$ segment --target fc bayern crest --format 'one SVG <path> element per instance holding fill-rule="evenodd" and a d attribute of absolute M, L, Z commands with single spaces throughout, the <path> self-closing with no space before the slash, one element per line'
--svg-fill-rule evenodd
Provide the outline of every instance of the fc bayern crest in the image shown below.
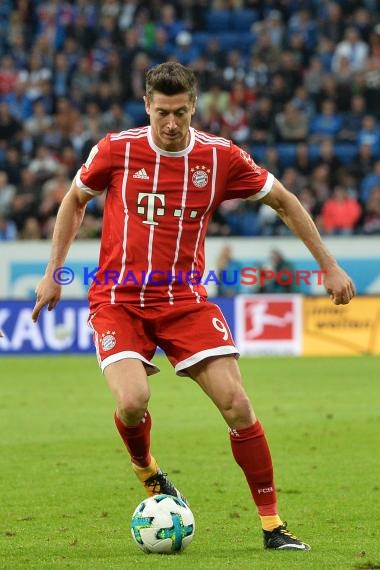
<path fill-rule="evenodd" d="M 104 351 L 108 351 L 112 349 L 116 344 L 115 332 L 113 331 L 107 331 L 107 333 L 103 333 L 101 336 L 101 342 L 102 348 Z"/>
<path fill-rule="evenodd" d="M 207 166 L 202 165 L 202 166 L 197 165 L 196 167 L 191 169 L 192 175 L 192 181 L 195 187 L 200 188 L 202 188 L 206 186 L 208 182 L 208 174 L 211 170 L 205 167 Z"/>

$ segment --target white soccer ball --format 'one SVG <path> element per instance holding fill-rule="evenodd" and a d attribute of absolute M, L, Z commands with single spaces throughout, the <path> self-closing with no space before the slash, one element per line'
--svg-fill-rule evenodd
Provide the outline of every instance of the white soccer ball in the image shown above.
<path fill-rule="evenodd" d="M 133 539 L 139 548 L 148 553 L 163 553 L 168 554 L 180 552 L 189 545 L 193 538 L 195 530 L 195 523 L 193 513 L 186 503 L 177 497 L 163 494 L 150 497 L 139 504 L 132 515 L 131 526 L 131 531 Z"/>

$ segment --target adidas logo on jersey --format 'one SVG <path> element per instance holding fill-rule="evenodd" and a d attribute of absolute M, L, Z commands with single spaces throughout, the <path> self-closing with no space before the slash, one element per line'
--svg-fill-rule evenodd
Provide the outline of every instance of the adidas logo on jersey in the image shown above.
<path fill-rule="evenodd" d="M 145 169 L 143 168 L 137 171 L 133 174 L 133 178 L 149 180 L 149 176 L 147 174 Z"/>

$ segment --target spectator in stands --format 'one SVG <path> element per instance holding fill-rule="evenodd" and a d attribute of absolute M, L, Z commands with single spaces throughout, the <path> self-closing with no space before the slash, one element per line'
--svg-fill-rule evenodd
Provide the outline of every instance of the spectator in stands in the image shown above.
<path fill-rule="evenodd" d="M 33 137 L 35 141 L 41 141 L 43 133 L 53 124 L 53 119 L 51 115 L 47 113 L 44 104 L 42 100 L 36 99 L 33 105 L 33 112 L 31 116 L 25 121 L 24 125 L 25 131 Z"/>
<path fill-rule="evenodd" d="M 129 126 L 127 121 L 113 105 L 119 101 L 124 110 L 134 99 L 140 104 L 145 69 L 152 64 L 176 57 L 176 37 L 192 37 L 191 46 L 203 54 L 190 62 L 198 76 L 204 98 L 204 111 L 199 100 L 196 124 L 199 129 L 229 136 L 220 116 L 228 109 L 230 92 L 244 115 L 248 113 L 249 143 L 259 162 L 265 155 L 265 147 L 269 145 L 267 159 L 278 172 L 290 164 L 303 176 L 311 176 L 307 181 L 316 201 L 316 217 L 330 193 L 329 185 L 343 184 L 355 190 L 368 182 L 366 176 L 373 173 L 374 160 L 380 156 L 379 132 L 380 66 L 380 26 L 373 2 L 282 2 L 254 3 L 258 17 L 244 42 L 239 30 L 224 30 L 232 41 L 233 49 L 207 30 L 209 2 L 140 3 L 135 0 L 96 2 L 92 0 L 63 1 L 8 2 L 0 35 L 0 170 L 6 171 L 11 185 L 19 185 L 21 170 L 34 159 L 39 145 L 45 145 L 74 173 L 98 138 L 107 130 L 121 130 Z M 332 164 L 311 170 L 307 160 L 295 161 L 292 153 L 281 154 L 281 166 L 276 159 L 274 117 L 284 113 L 289 102 L 306 115 L 309 123 L 304 140 L 309 144 L 320 144 L 327 138 L 357 146 L 357 154 L 337 173 Z M 323 131 L 316 133 L 309 127 L 321 120 L 321 109 L 327 99 L 335 102 L 333 118 L 322 117 Z M 232 11 L 253 6 L 248 0 L 219 1 L 211 4 Z M 239 206 L 235 221 L 247 215 L 256 223 L 257 212 L 244 212 Z M 364 115 L 372 116 L 372 125 L 361 128 Z M 222 81 L 219 93 L 209 86 L 215 81 Z M 226 232 L 228 226 L 221 222 L 214 231 Z M 360 195 L 368 199 L 370 192 L 366 189 Z M 294 142 L 278 136 L 278 142 Z M 343 123 L 336 125 L 337 116 Z"/>
<path fill-rule="evenodd" d="M 210 35 L 206 43 L 205 52 L 207 56 L 209 68 L 213 73 L 216 76 L 220 75 L 226 63 L 226 57 L 219 40 L 216 36 Z"/>
<path fill-rule="evenodd" d="M 276 178 L 280 178 L 282 170 L 280 164 L 279 154 L 278 150 L 276 146 L 267 146 L 265 152 L 263 160 L 261 161 L 265 168 L 271 172 Z M 253 153 L 253 157 L 255 160 L 254 151 Z"/>
<path fill-rule="evenodd" d="M 318 3 L 316 6 L 319 12 L 320 29 L 329 40 L 335 44 L 337 44 L 343 37 L 345 26 L 344 17 L 342 7 L 337 0 L 337 2 Z"/>
<path fill-rule="evenodd" d="M 6 171 L 0 169 L 0 216 L 7 216 L 11 210 L 11 206 L 14 195 L 16 191 L 16 187 L 12 184 L 9 184 L 8 176 Z"/>
<path fill-rule="evenodd" d="M 8 105 L 9 110 L 12 117 L 21 123 L 30 117 L 32 113 L 32 102 L 26 94 L 26 88 L 24 83 L 20 81 L 17 81 L 12 91 L 1 97 L 2 102 Z"/>
<path fill-rule="evenodd" d="M 352 235 L 361 214 L 361 208 L 356 198 L 349 196 L 345 188 L 341 186 L 335 186 L 332 197 L 327 200 L 322 209 L 321 216 L 322 226 L 325 233 L 335 235 Z"/>
<path fill-rule="evenodd" d="M 368 200 L 364 206 L 363 221 L 363 232 L 368 235 L 380 235 L 380 186 L 375 186 L 372 190 Z"/>
<path fill-rule="evenodd" d="M 35 51 L 30 54 L 28 61 L 28 68 L 21 71 L 19 75 L 19 80 L 25 84 L 26 88 L 26 93 L 31 100 L 34 101 L 43 95 L 43 83 L 46 81 L 51 81 L 52 77 L 52 71 L 43 61 L 42 56 L 37 52 Z"/>
<path fill-rule="evenodd" d="M 276 276 L 276 278 L 266 280 L 260 288 L 260 293 L 272 293 L 270 294 L 279 293 L 293 293 L 297 291 L 295 269 L 293 265 L 284 255 L 281 251 L 275 249 L 270 252 L 269 259 L 269 263 L 264 265 L 264 269 L 272 270 Z"/>
<path fill-rule="evenodd" d="M 330 180 L 331 175 L 329 166 L 325 164 L 321 164 L 314 167 L 308 180 L 309 187 L 313 193 L 316 199 L 316 204 L 315 211 L 316 215 L 318 215 L 325 201 L 329 198 L 331 185 Z"/>
<path fill-rule="evenodd" d="M 18 141 L 21 134 L 22 128 L 21 123 L 11 115 L 8 103 L 0 102 L 0 148 L 6 148 L 7 144 L 11 141 Z"/>
<path fill-rule="evenodd" d="M 37 218 L 31 216 L 26 219 L 23 225 L 22 229 L 19 234 L 19 238 L 23 240 L 37 240 L 42 239 L 43 236 L 39 222 Z"/>
<path fill-rule="evenodd" d="M 366 144 L 371 146 L 373 150 L 374 149 L 380 151 L 380 130 L 375 117 L 372 115 L 365 115 L 363 118 L 361 128 L 358 133 L 357 141 L 358 145 Z"/>
<path fill-rule="evenodd" d="M 74 19 L 66 28 L 66 37 L 73 39 L 87 53 L 92 49 L 96 41 L 98 33 L 95 25 L 95 14 L 90 17 L 87 8 L 91 9 L 89 3 L 83 11 L 80 6 L 74 6 L 74 10 L 78 8 Z"/>
<path fill-rule="evenodd" d="M 145 74 L 151 63 L 150 59 L 146 52 L 142 52 L 137 53 L 132 62 L 130 75 L 125 78 L 125 96 L 129 99 L 142 102 L 145 88 Z"/>
<path fill-rule="evenodd" d="M 379 114 L 379 106 L 378 104 L 380 96 L 380 56 L 371 56 L 366 67 L 366 69 L 362 75 L 363 84 L 361 87 L 365 95 L 367 108 L 367 112 L 375 114 L 378 118 Z"/>
<path fill-rule="evenodd" d="M 293 52 L 289 50 L 284 50 L 281 54 L 279 60 L 279 68 L 276 73 L 282 76 L 288 92 L 291 96 L 294 92 L 297 87 L 301 85 L 302 79 L 301 69 L 300 65 L 297 61 Z"/>
<path fill-rule="evenodd" d="M 305 187 L 306 183 L 306 177 L 301 174 L 294 166 L 286 166 L 283 171 L 282 175 L 282 179 L 283 183 L 288 185 L 286 187 L 292 188 L 292 192 L 297 195 L 299 194 L 301 190 Z"/>
<path fill-rule="evenodd" d="M 336 45 L 332 61 L 332 70 L 336 73 L 340 68 L 341 59 L 344 58 L 348 61 L 350 68 L 352 72 L 361 71 L 365 66 L 369 51 L 369 48 L 367 43 L 360 39 L 360 35 L 358 31 L 355 27 L 351 26 L 345 29 L 344 39 Z"/>
<path fill-rule="evenodd" d="M 322 62 L 321 58 L 317 56 L 313 56 L 310 60 L 309 66 L 305 69 L 304 76 L 303 84 L 307 93 L 312 100 L 316 101 L 321 91 L 323 82 L 323 78 L 325 73 Z"/>
<path fill-rule="evenodd" d="M 158 23 L 158 27 L 162 27 L 166 32 L 168 40 L 170 43 L 174 44 L 177 36 L 180 32 L 185 30 L 186 28 L 185 24 L 180 20 L 178 18 L 176 12 L 176 7 L 172 4 L 167 3 L 163 5 L 160 11 L 161 18 Z"/>
<path fill-rule="evenodd" d="M 0 214 L 0 241 L 8 241 L 15 240 L 17 237 L 17 228 L 14 222 L 11 220 L 5 217 Z"/>
<path fill-rule="evenodd" d="M 56 96 L 68 96 L 69 92 L 72 70 L 70 69 L 69 62 L 65 54 L 61 53 L 57 53 L 54 59 L 52 81 L 53 89 Z"/>
<path fill-rule="evenodd" d="M 316 47 L 315 53 L 317 57 L 321 60 L 322 66 L 325 72 L 328 73 L 331 71 L 331 65 L 333 57 L 335 46 L 334 42 L 329 39 L 326 35 L 322 34 L 319 38 L 318 43 Z"/>
<path fill-rule="evenodd" d="M 290 38 L 294 35 L 300 35 L 302 38 L 309 51 L 312 51 L 315 47 L 317 40 L 317 25 L 309 9 L 300 7 L 302 8 L 293 13 L 288 22 L 288 37 Z"/>
<path fill-rule="evenodd" d="M 11 218 L 16 224 L 18 231 L 21 231 L 27 218 L 34 215 L 38 208 L 40 201 L 41 188 L 37 181 L 36 176 L 29 168 L 23 168 L 21 171 L 21 178 L 20 182 L 17 186 L 17 190 L 13 197 L 10 215 Z"/>
<path fill-rule="evenodd" d="M 223 72 L 223 79 L 225 83 L 226 87 L 231 88 L 236 81 L 240 81 L 245 79 L 245 64 L 243 54 L 237 49 L 233 49 L 228 51 L 226 55 L 226 61 L 225 66 Z"/>
<path fill-rule="evenodd" d="M 157 24 L 152 18 L 150 10 L 146 5 L 142 4 L 137 11 L 134 23 L 134 27 L 138 30 L 139 38 L 139 43 L 143 49 L 148 51 L 151 50 L 155 42 L 155 32 Z"/>
<path fill-rule="evenodd" d="M 332 100 L 328 99 L 324 101 L 323 100 L 321 112 L 316 114 L 310 125 L 310 141 L 316 143 L 320 143 L 328 137 L 333 140 L 336 138 L 342 127 L 342 118 L 339 112 L 337 112 L 335 102 Z"/>
<path fill-rule="evenodd" d="M 341 160 L 337 157 L 335 151 L 335 147 L 333 143 L 330 139 L 327 139 L 322 141 L 319 147 L 319 155 L 316 161 L 316 166 L 322 165 L 326 165 L 329 169 L 329 183 L 331 187 L 335 186 L 342 164 Z"/>
<path fill-rule="evenodd" d="M 329 100 L 334 102 L 336 109 L 340 112 L 345 112 L 349 110 L 350 106 L 351 92 L 351 88 L 338 83 L 334 75 L 330 73 L 327 73 L 323 76 L 321 88 L 315 100 L 316 107 L 318 112 L 321 112 L 324 101 Z"/>
<path fill-rule="evenodd" d="M 257 89 L 264 89 L 268 85 L 269 81 L 269 71 L 267 65 L 260 60 L 255 54 L 252 54 L 249 64 L 247 68 L 245 79 L 245 83 L 251 87 Z"/>
<path fill-rule="evenodd" d="M 256 100 L 250 120 L 251 141 L 254 143 L 267 143 L 271 144 L 274 140 L 275 123 L 274 118 L 273 106 L 271 98 L 267 96 L 263 96 Z"/>
<path fill-rule="evenodd" d="M 200 91 L 209 91 L 210 87 L 214 80 L 215 75 L 213 71 L 213 66 L 210 66 L 207 54 L 201 54 L 192 62 L 190 67 L 192 68 L 198 79 L 198 83 Z"/>
<path fill-rule="evenodd" d="M 35 157 L 30 161 L 28 169 L 35 175 L 35 182 L 41 184 L 56 174 L 59 166 L 58 160 L 47 146 L 40 144 L 36 149 L 35 153 Z"/>
<path fill-rule="evenodd" d="M 372 16 L 370 12 L 370 2 L 364 2 L 365 6 L 358 6 L 355 10 L 352 15 L 352 24 L 359 33 L 359 36 L 365 40 L 371 37 L 373 25 Z"/>
<path fill-rule="evenodd" d="M 234 257 L 232 249 L 228 244 L 222 247 L 216 261 L 216 272 L 219 282 L 217 286 L 217 295 L 220 297 L 233 297 L 240 292 L 240 275 L 241 263 L 237 260 Z"/>
<path fill-rule="evenodd" d="M 99 74 L 100 85 L 107 85 L 109 90 L 110 104 L 112 104 L 117 99 L 124 97 L 124 80 L 120 73 L 122 62 L 121 54 L 117 49 L 112 49 L 108 56 L 108 64 Z M 100 105 L 103 112 L 107 112 L 110 106 L 104 103 Z"/>
<path fill-rule="evenodd" d="M 80 115 L 78 111 L 72 104 L 68 97 L 59 97 L 56 101 L 56 107 L 54 117 L 54 125 L 56 130 L 58 130 L 62 137 L 69 137 L 73 130 L 76 124 L 79 119 Z"/>
<path fill-rule="evenodd" d="M 8 95 L 14 91 L 16 84 L 18 80 L 18 73 L 16 68 L 14 62 L 13 58 L 9 55 L 3 55 L 0 59 L 0 96 Z"/>
<path fill-rule="evenodd" d="M 298 197 L 300 201 L 303 206 L 308 212 L 313 219 L 316 217 L 316 199 L 312 191 L 308 188 L 303 188 L 298 195 Z"/>
<path fill-rule="evenodd" d="M 149 54 L 153 65 L 158 64 L 170 57 L 172 49 L 168 40 L 168 36 L 166 30 L 162 27 L 156 27 L 155 32 L 154 42 L 152 46 L 149 51 Z"/>
<path fill-rule="evenodd" d="M 259 209 L 258 208 L 257 221 L 260 235 L 265 236 L 274 236 L 280 234 L 279 228 L 282 223 L 278 216 L 273 216 L 273 209 L 268 206 L 262 203 Z"/>
<path fill-rule="evenodd" d="M 107 132 L 119 132 L 125 130 L 132 127 L 132 120 L 130 116 L 125 113 L 123 108 L 120 102 L 115 101 L 110 104 L 109 110 L 107 110 L 101 114 L 100 119 L 99 125 L 100 129 L 100 133 L 104 134 L 100 136 L 104 136 Z"/>
<path fill-rule="evenodd" d="M 343 116 L 341 121 L 343 121 L 341 129 L 338 136 L 339 140 L 356 143 L 358 134 L 362 126 L 362 122 L 366 111 L 366 101 L 362 94 L 355 94 L 351 97 L 350 108 Z"/>
<path fill-rule="evenodd" d="M 200 54 L 200 50 L 198 46 L 193 44 L 192 36 L 190 32 L 185 29 L 177 34 L 175 41 L 176 46 L 173 52 L 173 54 L 177 61 L 184 65 L 189 65 L 193 62 L 198 58 Z"/>
<path fill-rule="evenodd" d="M 255 93 L 251 87 L 247 85 L 245 81 L 239 80 L 234 83 L 231 87 L 230 92 L 230 101 L 236 103 L 243 108 L 248 111 L 253 109 L 254 103 L 256 99 Z"/>
<path fill-rule="evenodd" d="M 21 177 L 20 173 L 25 163 L 23 156 L 21 154 L 20 149 L 16 146 L 12 146 L 6 149 L 3 163 L 3 167 L 7 174 L 9 182 L 17 187 L 20 181 Z"/>
<path fill-rule="evenodd" d="M 363 182 L 365 177 L 373 171 L 375 160 L 373 151 L 371 146 L 365 144 L 360 146 L 358 150 L 351 161 L 346 165 L 345 164 L 345 169 L 354 177 L 357 187 L 360 188 Z"/>
<path fill-rule="evenodd" d="M 271 46 L 276 46 L 277 48 L 281 48 L 283 40 L 284 40 L 285 28 L 280 10 L 273 9 L 269 11 L 264 23 L 265 30 L 270 39 Z"/>
<path fill-rule="evenodd" d="M 298 110 L 294 103 L 288 102 L 285 106 L 283 111 L 278 113 L 275 115 L 276 137 L 277 142 L 297 143 L 306 140 L 308 133 L 308 119 L 306 114 L 302 110 Z"/>
<path fill-rule="evenodd" d="M 221 116 L 228 108 L 230 97 L 229 92 L 223 87 L 223 83 L 219 80 L 215 80 L 211 85 L 209 90 L 200 94 L 198 101 L 198 112 L 202 117 L 206 123 L 210 122 L 210 116 L 217 112 Z"/>
<path fill-rule="evenodd" d="M 304 85 L 299 85 L 294 91 L 293 96 L 290 101 L 296 107 L 298 111 L 300 111 L 306 115 L 308 122 L 314 117 L 316 109 L 315 110 L 315 105 L 309 96 Z"/>
<path fill-rule="evenodd" d="M 241 145 L 249 140 L 250 133 L 248 125 L 249 120 L 247 111 L 237 103 L 230 99 L 228 107 L 221 115 L 222 123 L 221 135 Z"/>
<path fill-rule="evenodd" d="M 311 173 L 315 165 L 315 161 L 311 159 L 310 149 L 309 145 L 304 142 L 299 142 L 296 147 L 296 153 L 294 165 L 295 169 L 302 175 L 307 178 Z"/>
<path fill-rule="evenodd" d="M 93 93 L 96 87 L 98 80 L 98 72 L 94 68 L 90 57 L 86 54 L 79 58 L 78 63 L 72 74 L 70 83 L 71 87 L 71 91 L 74 89 L 79 89 L 81 94 L 84 99 L 91 93 Z"/>
<path fill-rule="evenodd" d="M 252 49 L 252 55 L 256 57 L 260 61 L 265 65 L 271 74 L 279 69 L 279 63 L 281 52 L 281 50 L 279 46 L 272 43 L 270 34 L 268 32 L 261 23 L 254 28 L 257 33 L 257 39 Z"/>
<path fill-rule="evenodd" d="M 355 76 L 355 72 L 352 69 L 348 58 L 343 56 L 339 61 L 338 67 L 334 74 L 338 86 L 349 90 L 351 86 L 353 80 Z"/>
<path fill-rule="evenodd" d="M 380 160 L 376 160 L 374 164 L 373 169 L 366 174 L 361 182 L 360 191 L 360 198 L 361 202 L 365 204 L 370 197 L 374 188 L 380 186 Z"/>
<path fill-rule="evenodd" d="M 223 207 L 218 207 L 213 214 L 211 222 L 208 227 L 208 231 L 207 232 L 209 236 L 227 236 L 231 234 L 231 228 L 228 223 L 223 211 Z"/>

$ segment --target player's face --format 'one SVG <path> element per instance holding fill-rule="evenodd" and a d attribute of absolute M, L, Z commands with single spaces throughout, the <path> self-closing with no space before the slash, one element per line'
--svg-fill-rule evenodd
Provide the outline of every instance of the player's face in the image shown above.
<path fill-rule="evenodd" d="M 147 113 L 149 114 L 153 140 L 156 145 L 163 150 L 173 152 L 177 152 L 186 148 L 189 143 L 189 128 L 192 116 L 195 111 L 195 103 L 191 101 L 187 93 L 183 93 L 171 96 L 168 96 L 158 92 L 154 92 L 151 102 L 145 96 L 145 104 Z"/>

